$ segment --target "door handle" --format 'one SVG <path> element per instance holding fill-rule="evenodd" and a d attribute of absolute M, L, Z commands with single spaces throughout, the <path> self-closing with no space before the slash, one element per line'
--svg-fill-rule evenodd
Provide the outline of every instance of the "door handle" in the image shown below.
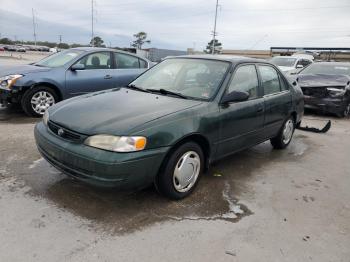
<path fill-rule="evenodd" d="M 110 75 L 106 75 L 105 74 L 104 79 L 111 79 L 113 77 Z"/>

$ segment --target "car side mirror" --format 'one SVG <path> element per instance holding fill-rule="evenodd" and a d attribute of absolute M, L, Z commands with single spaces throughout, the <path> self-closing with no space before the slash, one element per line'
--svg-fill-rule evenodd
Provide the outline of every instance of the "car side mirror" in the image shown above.
<path fill-rule="evenodd" d="M 295 67 L 298 69 L 300 69 L 304 67 L 304 66 L 300 64 Z"/>
<path fill-rule="evenodd" d="M 85 70 L 85 65 L 83 64 L 75 64 L 71 66 L 71 70 L 73 71 L 80 70 Z"/>
<path fill-rule="evenodd" d="M 222 104 L 226 104 L 232 102 L 240 102 L 248 100 L 249 96 L 250 96 L 249 93 L 241 91 L 232 91 L 231 93 L 227 94 L 222 98 L 221 102 Z"/>

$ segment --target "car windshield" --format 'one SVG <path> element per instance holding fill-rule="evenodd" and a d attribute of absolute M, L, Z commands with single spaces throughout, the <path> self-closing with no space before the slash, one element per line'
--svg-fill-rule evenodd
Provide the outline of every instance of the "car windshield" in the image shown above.
<path fill-rule="evenodd" d="M 129 85 L 132 86 L 144 89 L 159 90 L 168 91 L 179 94 L 185 97 L 195 99 L 208 100 L 215 95 L 231 63 L 222 61 L 202 59 L 184 58 L 171 58 L 173 59 L 168 59 L 155 66 L 146 72 Z"/>
<path fill-rule="evenodd" d="M 78 50 L 67 50 L 52 55 L 45 58 L 34 64 L 34 65 L 39 66 L 55 68 L 53 67 L 59 67 L 64 65 L 71 61 L 83 52 L 84 51 Z"/>
<path fill-rule="evenodd" d="M 293 67 L 296 61 L 296 58 L 284 57 L 274 57 L 269 61 L 272 63 L 278 66 Z"/>
<path fill-rule="evenodd" d="M 325 74 L 344 75 L 349 75 L 350 77 L 350 65 L 338 64 L 334 64 L 314 63 L 306 68 L 300 73 L 303 74 Z"/>

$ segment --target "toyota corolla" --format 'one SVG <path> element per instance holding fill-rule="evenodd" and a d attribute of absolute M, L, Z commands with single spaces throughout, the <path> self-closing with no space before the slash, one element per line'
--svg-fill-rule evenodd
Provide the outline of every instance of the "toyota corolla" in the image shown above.
<path fill-rule="evenodd" d="M 195 188 L 201 176 L 211 163 L 231 154 L 269 140 L 274 148 L 283 149 L 291 142 L 295 126 L 301 121 L 304 106 L 302 93 L 296 84 L 290 84 L 277 67 L 265 61 L 241 57 L 213 56 L 185 56 L 169 58 L 148 70 L 127 86 L 89 94 L 60 102 L 47 110 L 42 121 L 35 126 L 35 135 L 37 146 L 42 156 L 63 173 L 94 185 L 114 187 L 122 189 L 135 189 L 142 188 L 154 183 L 159 192 L 171 199 L 180 199 L 189 195 Z"/>

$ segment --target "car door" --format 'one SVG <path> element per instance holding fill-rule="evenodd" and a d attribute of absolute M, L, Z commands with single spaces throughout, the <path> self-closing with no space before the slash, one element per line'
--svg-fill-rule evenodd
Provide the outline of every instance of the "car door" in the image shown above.
<path fill-rule="evenodd" d="M 113 78 L 112 73 L 113 73 L 111 52 L 107 51 L 103 51 L 101 52 L 96 52 L 88 54 L 77 61 L 75 64 L 79 64 L 83 66 L 84 69 L 80 70 L 72 70 L 71 67 L 66 71 L 66 90 L 69 96 L 74 96 L 96 91 L 98 91 L 113 88 Z"/>
<path fill-rule="evenodd" d="M 289 116 L 292 105 L 292 96 L 290 92 L 288 84 L 285 81 L 284 77 L 271 65 L 259 64 L 258 67 L 258 71 L 263 92 L 265 112 L 264 127 L 266 138 L 274 137 L 278 132 L 286 118 Z"/>
<path fill-rule="evenodd" d="M 263 128 L 264 116 L 264 100 L 259 89 L 259 83 L 255 64 L 242 64 L 235 71 L 226 92 L 228 94 L 233 91 L 244 91 L 249 93 L 249 98 L 247 101 L 237 102 L 221 105 L 220 114 L 220 130 L 219 134 L 220 138 L 217 150 L 218 157 L 222 157 L 229 154 L 256 144 L 260 142 L 262 138 L 260 134 Z"/>
<path fill-rule="evenodd" d="M 114 78 L 113 82 L 115 86 L 125 86 L 131 82 L 142 73 L 146 70 L 148 66 L 148 62 L 136 56 L 131 55 L 119 52 L 115 52 L 113 53 L 114 59 L 115 69 L 113 69 L 113 78 Z"/>

